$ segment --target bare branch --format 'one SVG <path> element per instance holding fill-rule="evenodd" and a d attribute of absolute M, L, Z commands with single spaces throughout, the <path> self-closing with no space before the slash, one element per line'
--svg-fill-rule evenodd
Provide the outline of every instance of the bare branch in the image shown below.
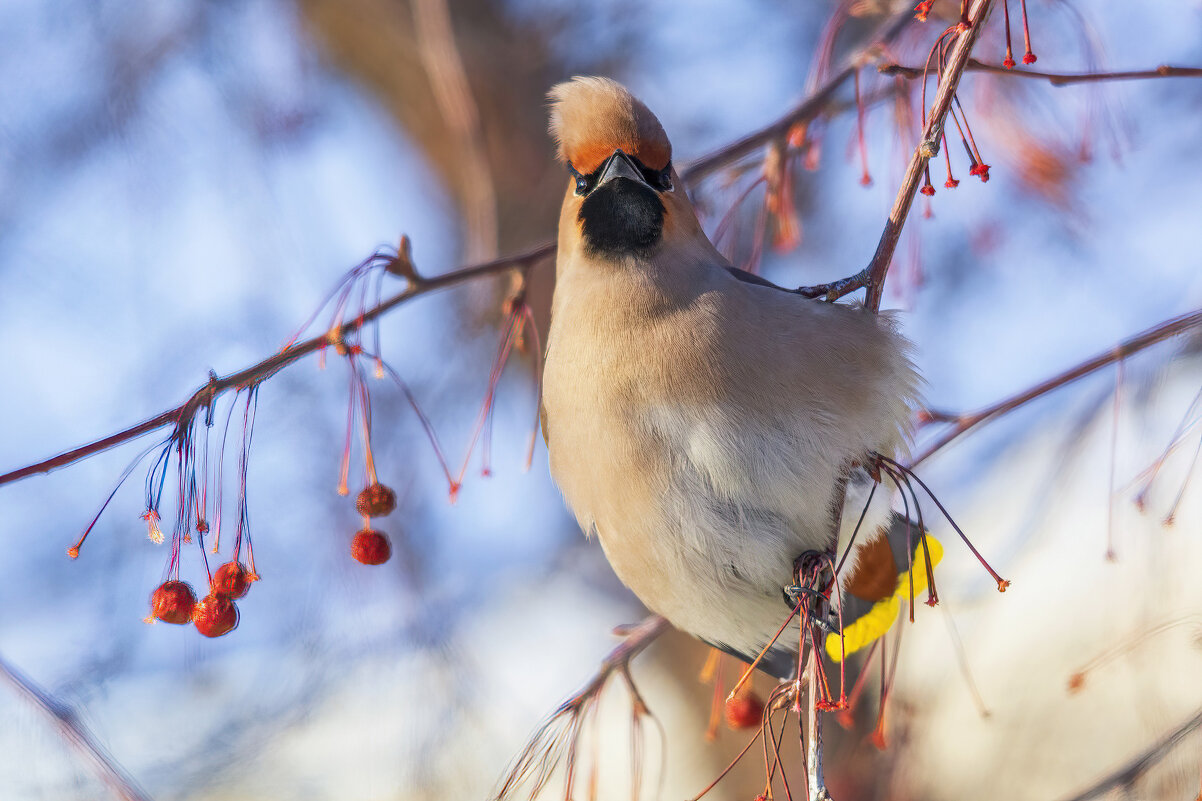
<path fill-rule="evenodd" d="M 117 433 L 34 464 L 0 475 L 0 486 L 36 474 L 49 472 L 166 426 L 187 427 L 198 410 L 212 404 L 216 398 L 228 390 L 246 388 L 259 384 L 293 362 L 330 344 L 332 340 L 345 338 L 366 323 L 417 296 L 485 276 L 530 268 L 554 253 L 554 244 L 547 243 L 525 253 L 475 265 L 430 278 L 410 277 L 407 288 L 333 331 L 292 345 L 250 367 L 222 378 L 214 378 L 198 389 L 181 405 Z"/>
<path fill-rule="evenodd" d="M 987 64 L 975 59 L 970 59 L 966 67 L 966 71 L 980 72 L 1039 80 L 1045 80 L 1054 86 L 1061 86 L 1084 83 L 1176 77 L 1202 77 L 1202 68 L 1162 65 L 1149 70 L 1079 73 L 1052 73 L 1022 69 L 1007 69 L 1001 66 Z M 910 80 L 921 78 L 927 73 L 923 68 L 903 66 L 895 63 L 878 65 L 878 72 L 890 76 L 899 76 Z"/>
<path fill-rule="evenodd" d="M 1012 396 L 973 413 L 949 416 L 941 412 L 941 418 L 953 426 L 915 457 L 909 466 L 914 467 L 963 434 L 984 422 L 998 417 L 1102 368 L 1167 339 L 1202 325 L 1202 308 L 1170 319 L 1139 334 L 1121 342 L 1111 349 L 1034 385 Z"/>
<path fill-rule="evenodd" d="M 982 31 L 993 0 L 976 0 L 969 15 L 970 25 L 966 30 L 961 29 L 951 49 L 943 72 L 939 77 L 939 86 L 919 143 L 912 156 L 875 253 L 868 267 L 861 273 L 867 290 L 865 305 L 874 312 L 879 309 L 887 273 L 908 213 L 919 188 L 926 165 L 937 154 L 945 120 L 972 50 Z"/>
<path fill-rule="evenodd" d="M 1115 789 L 1129 788 L 1145 773 L 1165 757 L 1188 735 L 1202 725 L 1202 708 L 1195 715 L 1155 744 L 1126 766 L 1104 778 L 1098 783 L 1081 793 L 1064 801 L 1086 801 L 1106 794 Z"/>
<path fill-rule="evenodd" d="M 585 717 L 595 712 L 597 700 L 610 678 L 616 673 L 625 679 L 634 706 L 635 722 L 649 712 L 632 680 L 629 670 L 629 662 L 669 628 L 668 620 L 658 615 L 652 615 L 637 624 L 614 630 L 625 639 L 604 658 L 599 669 L 583 688 L 561 704 L 556 711 L 535 733 L 509 771 L 493 799 L 499 801 L 511 798 L 520 787 L 531 786 L 530 797 L 537 796 L 558 768 L 564 769 L 568 797 L 574 782 L 577 751 Z M 634 764 L 636 791 L 639 784 L 640 765 Z"/>
<path fill-rule="evenodd" d="M 446 0 L 416 0 L 412 3 L 418 52 L 437 106 L 455 141 L 456 164 L 460 172 L 458 177 L 463 198 L 468 260 L 494 258 L 497 252 L 498 226 L 495 188 L 492 173 L 485 150 L 479 111 L 471 91 L 460 51 L 456 41 Z"/>
<path fill-rule="evenodd" d="M 19 694 L 51 719 L 61 735 L 69 744 L 92 764 L 99 779 L 107 785 L 115 797 L 127 801 L 150 801 L 149 797 L 140 789 L 129 775 L 105 752 L 71 707 L 57 700 L 10 664 L 0 657 L 0 677 L 14 688 Z"/>
<path fill-rule="evenodd" d="M 209 405 L 226 390 L 256 385 L 284 367 L 328 344 L 329 334 L 292 345 L 269 358 L 230 376 L 213 380 L 197 390 L 182 404 L 119 432 L 30 465 L 0 475 L 0 486 L 37 474 L 49 472 L 169 425 L 184 426 L 199 409 Z M 870 61 L 874 53 L 894 39 L 913 16 L 908 12 L 894 16 L 884 24 L 868 46 L 849 59 L 848 65 L 791 111 L 775 122 L 697 160 L 685 168 L 682 180 L 693 185 L 720 167 L 736 161 L 765 143 L 784 135 L 794 123 L 812 118 L 828 106 L 839 86 L 849 78 L 855 69 Z M 409 286 L 404 290 L 336 330 L 343 338 L 365 323 L 378 317 L 418 295 L 489 275 L 530 268 L 554 252 L 554 242 L 546 242 L 525 253 L 467 267 L 432 278 L 421 278 L 412 272 L 405 253 L 397 257 L 395 272 L 408 279 Z"/>
<path fill-rule="evenodd" d="M 851 78 L 857 70 L 874 59 L 876 53 L 892 42 L 913 19 L 913 12 L 908 9 L 885 21 L 870 38 L 867 46 L 859 50 L 821 86 L 790 111 L 770 124 L 691 162 L 681 173 L 683 182 L 694 184 L 718 169 L 737 160 L 774 140 L 783 139 L 794 125 L 812 120 L 828 106 L 838 88 Z"/>

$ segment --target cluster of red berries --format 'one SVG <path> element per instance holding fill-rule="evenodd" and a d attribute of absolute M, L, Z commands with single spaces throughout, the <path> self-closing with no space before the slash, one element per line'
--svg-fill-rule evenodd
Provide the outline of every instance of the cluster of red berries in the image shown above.
<path fill-rule="evenodd" d="M 209 595 L 198 601 L 192 587 L 186 582 L 178 580 L 166 581 L 155 590 L 151 597 L 151 618 L 178 625 L 193 623 L 201 634 L 208 637 L 220 637 L 237 627 L 239 615 L 234 600 L 246 594 L 252 581 L 256 579 L 240 562 L 232 561 L 220 566 L 212 576 Z"/>
<path fill-rule="evenodd" d="M 356 509 L 364 518 L 364 528 L 355 534 L 351 543 L 351 553 L 354 559 L 361 563 L 369 565 L 381 565 L 391 557 L 391 546 L 387 535 L 370 527 L 368 518 L 388 516 L 397 506 L 396 493 L 387 486 L 375 481 L 367 487 L 357 496 Z"/>

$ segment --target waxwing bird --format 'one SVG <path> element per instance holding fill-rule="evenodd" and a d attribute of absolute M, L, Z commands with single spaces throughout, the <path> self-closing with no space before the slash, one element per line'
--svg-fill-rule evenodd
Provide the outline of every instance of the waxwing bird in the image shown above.
<path fill-rule="evenodd" d="M 875 452 L 892 456 L 905 447 L 919 381 L 891 318 L 853 306 L 811 300 L 732 267 L 708 240 L 673 167 L 671 145 L 657 117 L 621 85 L 607 78 L 579 77 L 551 89 L 550 129 L 570 176 L 559 223 L 557 273 L 545 364 L 543 423 L 553 477 L 586 534 L 596 534 L 615 572 L 643 603 L 678 627 L 749 662 L 766 646 L 792 609 L 781 590 L 793 582 L 793 563 L 803 552 L 825 550 L 834 536 L 836 489 L 842 478 L 851 479 L 841 538 L 848 538 L 863 508 L 871 480 L 863 470 Z M 797 621 L 761 663 L 778 676 L 795 668 Z M 889 493 L 878 491 L 856 540 L 868 540 L 890 522 Z"/>

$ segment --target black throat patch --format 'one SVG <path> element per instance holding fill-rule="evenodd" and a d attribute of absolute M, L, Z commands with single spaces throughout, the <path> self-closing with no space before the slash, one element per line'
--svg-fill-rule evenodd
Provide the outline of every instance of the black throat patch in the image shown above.
<path fill-rule="evenodd" d="M 611 256 L 644 254 L 661 241 L 665 209 L 656 192 L 648 186 L 620 176 L 600 186 L 586 197 L 579 212 L 578 218 L 582 225 L 585 248 L 589 251 Z"/>

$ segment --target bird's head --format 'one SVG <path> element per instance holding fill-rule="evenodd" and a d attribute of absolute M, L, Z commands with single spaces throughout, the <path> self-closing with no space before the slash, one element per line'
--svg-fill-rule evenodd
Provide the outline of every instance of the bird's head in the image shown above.
<path fill-rule="evenodd" d="M 550 131 L 558 144 L 558 158 L 566 164 L 571 180 L 564 201 L 560 224 L 561 247 L 581 246 L 588 252 L 609 257 L 649 254 L 678 232 L 699 230 L 694 213 L 672 167 L 671 145 L 657 117 L 622 85 L 605 77 L 577 77 L 551 89 Z"/>

